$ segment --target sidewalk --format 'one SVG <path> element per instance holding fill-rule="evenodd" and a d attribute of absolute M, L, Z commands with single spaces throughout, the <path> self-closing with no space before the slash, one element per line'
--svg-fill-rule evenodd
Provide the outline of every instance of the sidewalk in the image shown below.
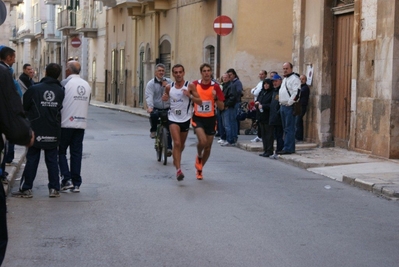
<path fill-rule="evenodd" d="M 399 160 L 390 160 L 373 157 L 366 154 L 354 152 L 339 148 L 318 148 L 316 144 L 306 143 L 296 144 L 296 154 L 280 156 L 279 159 L 287 163 L 330 178 L 334 180 L 346 183 L 374 193 L 389 199 L 396 200 L 399 198 Z M 134 108 L 95 101 L 92 100 L 90 104 L 94 106 L 123 111 L 145 117 L 149 116 L 145 109 L 139 108 Z M 250 135 L 239 135 L 238 148 L 252 152 L 258 152 L 262 150 L 262 142 L 252 143 L 250 140 L 256 136 Z M 20 166 L 24 158 L 21 154 L 25 151 L 23 147 L 16 146 L 16 157 L 15 161 L 20 158 L 16 167 L 6 168 L 9 173 L 10 184 L 15 178 L 16 168 Z"/>

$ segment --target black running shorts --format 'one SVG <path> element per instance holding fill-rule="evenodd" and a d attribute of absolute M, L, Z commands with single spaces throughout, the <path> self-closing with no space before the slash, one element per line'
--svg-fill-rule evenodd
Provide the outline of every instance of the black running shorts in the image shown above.
<path fill-rule="evenodd" d="M 216 131 L 216 116 L 210 117 L 199 117 L 195 115 L 194 114 L 191 121 L 193 126 L 195 130 L 195 128 L 203 128 L 207 136 L 208 135 L 215 135 Z"/>
<path fill-rule="evenodd" d="M 188 132 L 189 130 L 190 124 L 190 120 L 189 120 L 185 122 L 177 122 L 169 121 L 169 127 L 171 124 L 175 124 L 178 125 L 180 128 L 180 132 Z"/>

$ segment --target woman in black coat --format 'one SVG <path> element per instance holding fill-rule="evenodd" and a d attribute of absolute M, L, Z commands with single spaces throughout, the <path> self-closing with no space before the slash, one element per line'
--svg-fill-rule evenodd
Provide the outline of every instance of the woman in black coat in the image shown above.
<path fill-rule="evenodd" d="M 261 92 L 259 94 L 255 103 L 257 110 L 258 124 L 260 128 L 263 147 L 264 152 L 258 155 L 266 157 L 273 155 L 274 130 L 273 126 L 269 125 L 270 109 L 270 105 L 272 100 L 273 90 L 273 85 L 271 79 L 264 79 Z"/>

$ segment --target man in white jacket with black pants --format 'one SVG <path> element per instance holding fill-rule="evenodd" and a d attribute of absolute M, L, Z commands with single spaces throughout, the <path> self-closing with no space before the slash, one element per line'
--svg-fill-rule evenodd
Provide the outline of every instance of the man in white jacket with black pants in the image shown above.
<path fill-rule="evenodd" d="M 82 182 L 81 173 L 81 166 L 83 147 L 83 143 L 84 135 L 87 124 L 87 117 L 91 91 L 91 88 L 88 83 L 79 76 L 81 68 L 80 63 L 76 61 L 68 61 L 66 68 L 66 78 L 61 83 L 65 89 L 65 97 L 63 103 L 63 107 L 61 111 L 61 136 L 59 148 L 59 165 L 62 178 L 61 186 L 61 190 L 71 189 L 71 191 L 76 193 L 80 192 L 80 187 Z M 68 147 L 70 151 L 70 165 L 68 165 L 66 154 Z"/>

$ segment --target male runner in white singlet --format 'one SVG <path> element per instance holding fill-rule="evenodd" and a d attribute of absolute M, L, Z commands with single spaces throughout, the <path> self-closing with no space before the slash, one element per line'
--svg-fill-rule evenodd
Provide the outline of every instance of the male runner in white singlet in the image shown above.
<path fill-rule="evenodd" d="M 181 156 L 185 146 L 185 142 L 188 134 L 192 112 L 192 102 L 193 102 L 201 106 L 202 102 L 194 85 L 188 81 L 184 81 L 184 75 L 185 73 L 184 68 L 181 64 L 177 64 L 172 67 L 172 74 L 175 80 L 176 81 L 166 86 L 164 95 L 161 100 L 165 101 L 170 100 L 170 109 L 168 113 L 169 124 L 169 128 L 173 143 L 173 149 L 172 153 L 173 157 L 173 162 L 176 168 L 176 177 L 178 181 L 183 180 L 184 176 L 183 172 L 181 170 Z"/>

